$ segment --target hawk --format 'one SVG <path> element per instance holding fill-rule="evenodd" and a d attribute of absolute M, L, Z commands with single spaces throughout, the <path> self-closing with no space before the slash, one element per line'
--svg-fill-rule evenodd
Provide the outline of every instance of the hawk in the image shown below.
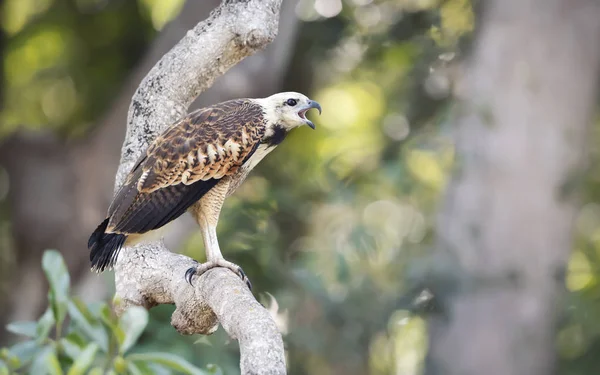
<path fill-rule="evenodd" d="M 216 229 L 221 209 L 226 198 L 236 190 L 255 166 L 284 140 L 289 131 L 304 124 L 315 129 L 314 124 L 306 118 L 306 111 L 315 108 L 321 113 L 321 106 L 300 93 L 283 92 L 265 98 L 251 99 L 235 99 L 197 110 L 169 127 L 153 141 L 137 161 L 111 203 L 107 217 L 90 236 L 88 243 L 92 270 L 99 272 L 112 268 L 122 247 L 135 244 L 145 235 L 162 227 L 189 210 L 200 227 L 205 247 L 207 261 L 187 270 L 185 277 L 190 284 L 194 275 L 200 275 L 213 267 L 224 267 L 230 269 L 242 278 L 251 289 L 251 285 L 242 268 L 224 259 L 217 240 Z"/>

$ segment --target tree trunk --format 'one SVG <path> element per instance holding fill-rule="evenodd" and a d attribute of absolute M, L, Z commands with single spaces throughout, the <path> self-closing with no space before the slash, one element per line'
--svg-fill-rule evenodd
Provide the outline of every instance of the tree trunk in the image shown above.
<path fill-rule="evenodd" d="M 490 0 L 482 3 L 480 25 L 470 58 L 466 63 L 464 79 L 457 88 L 458 101 L 455 115 L 456 169 L 449 185 L 438 224 L 438 244 L 435 262 L 437 290 L 445 308 L 443 315 L 430 320 L 430 348 L 427 373 L 451 375 L 543 375 L 553 373 L 555 365 L 554 338 L 564 287 L 565 270 L 571 247 L 573 220 L 578 208 L 577 199 L 578 184 L 584 172 L 586 137 L 594 110 L 600 57 L 600 3 L 590 0 Z"/>

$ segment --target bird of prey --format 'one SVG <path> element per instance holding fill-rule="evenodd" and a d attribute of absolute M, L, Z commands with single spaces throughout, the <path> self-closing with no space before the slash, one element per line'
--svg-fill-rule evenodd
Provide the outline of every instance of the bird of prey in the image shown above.
<path fill-rule="evenodd" d="M 207 262 L 188 269 L 185 276 L 190 285 L 193 276 L 202 274 L 213 267 L 227 267 L 237 274 L 251 287 L 250 282 L 240 267 L 224 259 L 218 244 L 216 229 L 221 209 L 225 199 L 235 191 L 253 168 L 285 138 L 289 131 L 304 124 L 315 129 L 314 124 L 306 118 L 306 111 L 315 108 L 321 113 L 321 106 L 300 93 L 284 92 L 264 98 L 231 100 L 195 111 L 169 127 L 151 143 L 135 164 L 109 207 L 107 217 L 90 236 L 88 244 L 92 269 L 99 272 L 112 268 L 122 247 L 137 244 L 148 233 L 158 229 L 189 211 L 200 226 L 205 246 Z"/>

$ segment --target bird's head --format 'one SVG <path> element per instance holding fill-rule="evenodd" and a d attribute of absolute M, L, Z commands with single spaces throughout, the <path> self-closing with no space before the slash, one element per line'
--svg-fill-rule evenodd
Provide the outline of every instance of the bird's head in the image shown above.
<path fill-rule="evenodd" d="M 303 125 L 307 125 L 315 130 L 315 126 L 311 121 L 306 118 L 306 112 L 311 109 L 316 108 L 321 114 L 321 106 L 315 101 L 311 100 L 303 94 L 292 92 L 285 92 L 275 94 L 266 98 L 256 100 L 263 106 L 268 123 L 274 125 L 276 124 L 283 127 L 288 131 L 292 129 Z"/>

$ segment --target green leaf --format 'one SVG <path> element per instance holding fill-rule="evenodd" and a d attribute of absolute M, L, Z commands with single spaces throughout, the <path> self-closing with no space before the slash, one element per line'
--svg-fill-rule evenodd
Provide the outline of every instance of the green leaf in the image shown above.
<path fill-rule="evenodd" d="M 127 363 L 134 366 L 141 371 L 141 374 L 148 375 L 160 375 L 171 374 L 172 372 L 165 368 L 157 364 L 148 362 L 141 362 L 135 363 L 131 361 Z"/>
<path fill-rule="evenodd" d="M 97 343 L 102 351 L 108 352 L 108 334 L 100 322 L 97 317 L 93 316 L 84 303 L 74 298 L 68 304 L 69 314 L 77 326 L 85 336 Z"/>
<path fill-rule="evenodd" d="M 54 346 L 46 346 L 39 354 L 34 360 L 29 373 L 31 375 L 63 375 L 63 373 L 58 360 Z"/>
<path fill-rule="evenodd" d="M 129 374 L 134 375 L 142 375 L 144 374 L 141 370 L 136 364 L 132 362 L 128 362 L 127 366 L 128 372 Z"/>
<path fill-rule="evenodd" d="M 62 351 L 66 356 L 70 358 L 74 361 L 78 358 L 81 353 L 82 349 L 76 344 L 69 340 L 65 338 L 61 338 L 59 342 Z"/>
<path fill-rule="evenodd" d="M 0 351 L 0 359 L 4 361 L 8 366 L 8 367 L 13 369 L 17 368 L 21 366 L 21 362 L 19 358 L 7 348 L 2 348 Z"/>
<path fill-rule="evenodd" d="M 10 348 L 11 353 L 18 357 L 22 363 L 28 362 L 33 359 L 36 354 L 40 351 L 40 347 L 36 341 L 24 341 L 26 342 L 21 342 L 14 345 Z"/>
<path fill-rule="evenodd" d="M 31 321 L 20 321 L 16 322 L 9 323 L 5 328 L 10 332 L 18 335 L 22 335 L 27 337 L 34 338 L 36 337 L 37 322 Z"/>
<path fill-rule="evenodd" d="M 103 304 L 105 305 L 101 306 L 98 312 L 104 325 L 111 330 L 112 333 L 115 337 L 119 346 L 120 347 L 123 342 L 125 338 L 125 334 L 118 324 L 118 320 L 111 310 L 107 304 Z"/>
<path fill-rule="evenodd" d="M 70 278 L 61 254 L 57 251 L 53 250 L 46 250 L 43 256 L 42 266 L 50 285 L 49 298 L 56 322 L 61 324 L 66 315 L 69 298 L 69 292 Z"/>
<path fill-rule="evenodd" d="M 99 347 L 96 343 L 90 343 L 81 353 L 75 361 L 69 370 L 67 375 L 83 375 L 91 365 L 95 357 Z"/>
<path fill-rule="evenodd" d="M 70 332 L 68 335 L 60 339 L 59 346 L 64 354 L 73 360 L 76 360 L 80 355 L 84 347 L 87 343 L 87 339 L 83 337 L 80 333 L 76 332 Z"/>
<path fill-rule="evenodd" d="M 0 375 L 9 375 L 10 373 L 9 369 L 5 362 L 4 363 L 1 359 L 0 361 Z"/>
<path fill-rule="evenodd" d="M 179 356 L 167 353 L 139 353 L 137 354 L 132 354 L 127 357 L 130 361 L 153 362 L 183 373 L 193 375 L 208 375 L 206 372 L 196 367 L 180 357 Z"/>
<path fill-rule="evenodd" d="M 120 353 L 125 353 L 135 344 L 144 330 L 148 323 L 148 314 L 147 310 L 141 307 L 135 306 L 127 309 L 121 317 L 119 321 L 119 326 L 125 334 L 124 339 L 120 344 Z"/>
<path fill-rule="evenodd" d="M 42 343 L 48 336 L 51 330 L 55 323 L 54 313 L 49 307 L 45 312 L 40 318 L 37 323 L 36 330 L 36 339 L 38 343 Z"/>

